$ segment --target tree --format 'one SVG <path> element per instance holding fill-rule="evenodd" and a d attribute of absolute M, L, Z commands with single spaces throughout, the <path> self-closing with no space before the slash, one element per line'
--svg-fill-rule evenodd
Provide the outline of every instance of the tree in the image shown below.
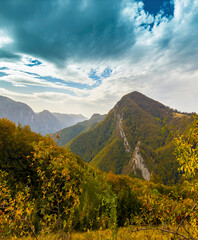
<path fill-rule="evenodd" d="M 175 154 L 180 166 L 179 170 L 182 172 L 184 177 L 186 181 L 185 182 L 190 189 L 194 194 L 196 201 L 191 210 L 188 212 L 180 223 L 177 230 L 178 231 L 179 229 L 184 223 L 187 218 L 190 218 L 190 224 L 191 224 L 194 231 L 195 236 L 198 235 L 197 223 L 197 219 L 196 216 L 192 216 L 193 214 L 195 215 L 195 210 L 198 204 L 197 198 L 198 198 L 198 165 L 198 116 L 194 114 L 194 120 L 192 123 L 188 124 L 186 131 L 182 134 L 177 133 L 175 137 L 173 138 L 175 145 Z"/>
<path fill-rule="evenodd" d="M 3 234 L 8 235 L 10 234 L 15 237 L 28 235 L 30 233 L 37 239 L 34 226 L 36 210 L 35 205 L 35 199 L 31 199 L 30 190 L 27 185 L 23 190 L 18 190 L 18 185 L 16 187 L 17 191 L 14 197 L 12 191 L 8 185 L 7 176 L 9 175 L 5 172 L 0 170 L 0 217 L 1 215 L 0 222 L 0 232 L 3 232 Z"/>
<path fill-rule="evenodd" d="M 38 184 L 40 188 L 40 194 L 41 192 L 40 201 L 40 211 L 42 222 L 44 229 L 48 229 L 51 231 L 55 230 L 59 230 L 61 239 L 63 239 L 64 232 L 72 230 L 73 223 L 75 215 L 75 211 L 79 204 L 79 196 L 82 190 L 81 187 L 81 183 L 83 175 L 83 171 L 74 155 L 67 151 L 56 146 L 56 144 L 50 139 L 43 141 L 41 141 L 37 144 L 35 144 L 34 148 L 32 165 L 36 168 L 38 176 Z"/>
<path fill-rule="evenodd" d="M 198 187 L 197 176 L 198 178 L 198 118 L 197 116 L 193 117 L 195 118 L 193 122 L 189 126 L 188 124 L 187 130 L 182 134 L 177 134 L 176 138 L 175 136 L 174 138 L 175 146 L 176 146 L 175 150 L 175 154 L 180 166 L 179 170 L 182 171 L 183 175 L 190 186 L 192 191 L 197 191 Z"/>

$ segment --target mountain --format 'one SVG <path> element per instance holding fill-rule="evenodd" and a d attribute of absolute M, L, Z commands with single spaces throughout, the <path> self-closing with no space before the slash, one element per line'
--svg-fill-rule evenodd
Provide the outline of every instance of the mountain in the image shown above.
<path fill-rule="evenodd" d="M 23 126 L 25 125 L 29 125 L 34 132 L 40 133 L 44 135 L 48 133 L 52 133 L 58 131 L 63 128 L 76 124 L 76 123 L 87 119 L 83 116 L 79 114 L 80 115 L 64 114 L 56 113 L 52 113 L 46 110 L 43 111 L 39 113 L 35 113 L 27 104 L 19 102 L 14 101 L 11 99 L 6 97 L 0 96 L 0 118 L 6 118 L 12 121 L 17 124 L 19 123 Z"/>
<path fill-rule="evenodd" d="M 53 114 L 64 127 L 64 128 L 74 125 L 79 122 L 86 120 L 87 120 L 87 118 L 80 114 L 74 115 L 76 114 L 65 114 L 57 113 L 53 113 Z"/>
<path fill-rule="evenodd" d="M 104 120 L 97 124 L 94 128 L 89 131 L 82 133 L 73 139 L 65 146 L 71 150 L 71 151 L 80 156 L 83 160 L 88 162 L 92 165 L 106 172 L 113 171 L 114 173 L 121 174 L 135 175 L 143 178 L 149 180 L 152 175 L 158 175 L 164 183 L 176 182 L 178 179 L 177 171 L 178 165 L 172 153 L 173 149 L 173 143 L 166 143 L 167 134 L 163 136 L 161 133 L 162 123 L 155 118 L 163 119 L 166 117 L 169 124 L 174 125 L 178 128 L 183 126 L 189 117 L 184 114 L 178 114 L 173 110 L 156 101 L 149 98 L 138 92 L 133 92 L 124 96 L 107 115 Z M 166 174 L 167 170 L 169 171 L 168 175 Z"/>
<path fill-rule="evenodd" d="M 51 133 L 58 130 L 63 126 L 61 122 L 50 112 L 46 110 L 43 111 L 39 113 L 37 113 L 37 115 L 39 119 L 39 128 L 42 134 Z"/>
<path fill-rule="evenodd" d="M 46 110 L 43 111 L 37 114 L 37 115 L 40 121 L 40 126 L 41 132 L 42 134 L 51 133 L 58 131 L 63 128 L 71 126 L 81 121 L 87 119 L 82 115 L 80 114 L 76 115 L 72 114 L 68 114 L 52 113 Z"/>
<path fill-rule="evenodd" d="M 93 114 L 91 118 L 88 120 L 87 120 L 80 122 L 73 126 L 65 128 L 59 131 L 54 134 L 53 135 L 54 138 L 58 133 L 59 138 L 58 138 L 55 140 L 56 142 L 59 146 L 63 146 L 64 145 L 70 141 L 78 135 L 83 132 L 90 130 L 96 126 L 97 124 L 98 123 L 104 119 L 106 115 L 94 114 Z"/>
<path fill-rule="evenodd" d="M 11 99 L 6 97 L 0 96 L 0 118 L 6 118 L 12 121 L 17 124 L 19 123 L 24 126 L 25 125 L 30 125 L 32 130 L 36 132 L 40 131 L 39 130 L 39 127 L 40 121 L 38 116 L 29 106 L 25 104 L 20 102 L 16 102 Z"/>

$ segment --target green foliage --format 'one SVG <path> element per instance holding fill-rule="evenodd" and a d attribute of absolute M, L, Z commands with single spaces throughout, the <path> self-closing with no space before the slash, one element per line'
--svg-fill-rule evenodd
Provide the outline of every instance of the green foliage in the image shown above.
<path fill-rule="evenodd" d="M 78 230 L 97 229 L 99 226 L 103 228 L 109 227 L 113 227 L 117 220 L 116 209 L 116 196 L 112 193 L 110 185 L 109 185 L 104 181 L 104 177 L 102 175 L 94 174 L 90 172 L 86 172 L 87 178 L 86 176 L 86 181 L 82 185 L 82 193 L 80 196 L 80 204 L 77 213 L 80 217 L 79 221 L 76 226 Z"/>
<path fill-rule="evenodd" d="M 160 177 L 164 184 L 174 184 L 178 182 L 181 178 L 181 174 L 179 174 L 178 169 L 179 165 L 175 158 L 174 151 L 175 147 L 173 142 L 171 142 L 166 145 L 162 147 L 156 149 L 154 153 L 155 155 L 155 173 Z"/>
<path fill-rule="evenodd" d="M 66 144 L 78 135 L 84 131 L 85 127 L 82 125 L 79 124 L 72 126 L 64 129 L 58 132 L 57 133 L 59 137 L 60 138 L 55 139 L 55 141 L 59 146 L 64 146 Z M 53 137 L 55 138 L 56 136 L 56 134 L 54 134 Z"/>
<path fill-rule="evenodd" d="M 190 179 L 197 175 L 198 171 L 198 116 L 197 118 L 196 116 L 194 121 L 189 127 L 185 133 L 180 135 L 175 138 L 174 139 L 174 140 L 176 147 L 175 153 L 180 165 L 180 170 L 184 172 L 185 178 Z"/>
<path fill-rule="evenodd" d="M 28 145 L 26 156 L 23 156 L 24 152 L 20 150 L 21 157 L 16 148 L 8 148 L 12 155 L 18 154 L 19 158 L 24 157 L 24 164 L 31 169 L 31 175 L 29 175 L 29 171 L 25 171 L 23 176 L 18 175 L 18 179 L 14 186 L 9 166 L 4 163 L 9 155 L 3 147 L 2 163 L 6 172 L 1 171 L 0 180 L 0 211 L 3 211 L 3 218 L 1 218 L 1 227 L 0 231 L 3 235 L 22 236 L 30 233 L 36 237 L 38 232 L 45 232 L 58 231 L 63 239 L 64 233 L 76 229 L 84 230 L 90 228 L 109 227 L 116 229 L 116 220 L 117 216 L 116 211 L 116 197 L 111 190 L 111 186 L 106 183 L 102 174 L 89 167 L 77 156 L 65 149 L 56 146 L 52 139 L 45 137 L 41 137 L 41 141 L 35 141 L 33 144 L 33 140 L 38 140 L 40 136 L 31 132 L 29 128 L 24 130 L 19 126 L 18 128 L 12 123 L 6 120 L 2 125 L 1 134 L 9 130 L 4 141 L 15 144 L 16 139 L 8 138 L 9 134 L 14 133 L 23 139 L 24 147 Z M 17 173 L 19 165 L 12 166 L 13 172 Z M 2 145 L 4 140 L 2 136 Z M 28 135 L 25 136 L 26 130 Z M 22 131 L 23 135 L 19 135 Z"/>
<path fill-rule="evenodd" d="M 140 141 L 145 144 L 152 147 L 154 149 L 162 145 L 164 140 L 161 135 L 161 127 L 153 116 L 143 110 L 138 106 L 132 105 L 128 106 L 126 106 L 120 110 L 123 115 L 123 128 L 126 134 L 126 136 L 132 149 L 134 149 L 138 142 L 139 141 Z"/>
<path fill-rule="evenodd" d="M 82 190 L 80 187 L 80 183 L 82 180 L 83 172 L 77 161 L 73 155 L 69 153 L 61 151 L 53 142 L 49 141 L 42 141 L 34 146 L 33 164 L 36 168 L 38 176 L 38 180 L 41 191 L 41 199 L 40 203 L 41 211 L 41 215 L 44 220 L 45 227 L 52 230 L 57 228 L 62 232 L 71 228 L 73 222 L 73 218 L 75 210 L 79 203 L 79 195 Z"/>
<path fill-rule="evenodd" d="M 130 158 L 130 154 L 126 153 L 124 145 L 122 140 L 118 138 L 115 138 L 114 140 L 103 148 L 90 163 L 92 165 L 99 168 L 101 170 L 107 172 L 112 171 L 117 174 L 120 174 L 122 171 L 124 165 L 127 164 Z"/>
<path fill-rule="evenodd" d="M 108 184 L 112 185 L 112 190 L 117 197 L 117 220 L 118 226 L 124 226 L 127 221 L 129 222 L 135 216 L 139 214 L 140 210 L 140 202 L 137 198 L 137 192 L 133 189 L 131 184 L 133 184 L 132 182 L 133 180 L 127 176 L 121 175 L 116 175 L 111 172 L 106 175 Z"/>
<path fill-rule="evenodd" d="M 113 132 L 115 128 L 115 122 L 113 118 L 113 112 L 106 117 L 104 121 L 100 122 L 95 128 L 87 132 L 83 133 L 79 135 L 66 145 L 67 148 L 71 149 L 71 151 L 80 156 L 84 161 L 89 162 L 109 143 L 111 142 Z"/>
<path fill-rule="evenodd" d="M 27 235 L 30 233 L 36 236 L 35 231 L 35 216 L 36 214 L 35 199 L 32 199 L 30 195 L 30 188 L 26 186 L 23 190 L 18 189 L 18 186 L 16 186 L 15 193 L 10 189 L 7 178 L 8 174 L 0 170 L 0 216 L 1 214 L 0 223 L 1 232 L 5 235 L 11 235 L 16 237 L 21 236 Z"/>
<path fill-rule="evenodd" d="M 140 153 L 143 158 L 146 165 L 151 172 L 154 172 L 155 168 L 154 163 L 155 165 L 155 159 L 157 159 L 157 158 L 152 148 L 152 147 L 149 146 L 144 144 L 141 144 L 140 147 Z"/>
<path fill-rule="evenodd" d="M 56 134 L 58 134 L 59 138 L 54 139 L 58 146 L 63 146 L 73 139 L 74 138 L 81 133 L 85 132 L 90 130 L 96 126 L 98 122 L 102 121 L 104 119 L 105 115 L 104 115 L 94 114 L 91 119 L 87 120 L 84 121 L 76 124 L 76 125 L 69 127 L 63 129 L 52 135 L 52 137 L 56 137 Z"/>
<path fill-rule="evenodd" d="M 34 173 L 30 166 L 29 162 L 27 160 L 27 155 L 31 156 L 33 149 L 32 142 L 38 142 L 42 137 L 41 135 L 34 133 L 30 130 L 29 126 L 22 127 L 21 125 L 16 126 L 14 123 L 6 119 L 0 119 L 0 169 L 5 171 L 9 173 L 10 183 L 13 184 L 25 183 L 28 176 L 33 177 Z"/>
<path fill-rule="evenodd" d="M 58 233 L 58 238 L 64 239 L 66 233 L 76 230 L 85 231 L 93 229 L 104 229 L 109 228 L 111 232 L 111 238 L 115 239 L 117 235 L 117 227 L 122 226 L 136 225 L 136 230 L 133 226 L 131 233 L 138 231 L 140 226 L 162 227 L 160 231 L 165 231 L 172 234 L 170 237 L 178 235 L 193 239 L 198 235 L 197 192 L 197 120 L 189 126 L 188 131 L 174 139 L 176 144 L 176 157 L 181 167 L 188 184 L 184 182 L 177 186 L 165 186 L 157 181 L 157 176 L 152 176 L 156 183 L 121 175 L 116 175 L 111 172 L 107 174 L 95 170 L 85 163 L 77 156 L 66 149 L 58 147 L 51 138 L 38 136 L 31 132 L 29 128 L 21 128 L 6 120 L 1 121 L 1 140 L 2 148 L 1 163 L 5 168 L 0 170 L 0 234 L 4 237 L 18 238 L 20 236 L 26 236 L 30 234 L 37 239 L 38 233 Z M 163 146 L 154 150 L 145 144 L 141 144 L 141 155 L 148 155 L 147 165 L 152 157 L 159 156 L 158 169 L 162 160 L 160 154 L 166 154 L 169 159 L 168 147 Z M 11 156 L 17 156 L 15 161 L 24 158 L 24 166 L 32 169 L 24 172 L 22 176 L 16 174 L 19 167 L 16 163 L 10 171 Z M 110 138 L 107 146 L 112 145 L 111 152 L 121 144 Z M 18 177 L 16 181 L 10 175 L 14 173 Z M 24 151 L 19 143 L 23 143 L 26 151 Z M 9 148 L 5 143 L 10 143 L 13 148 Z M 116 157 L 116 152 L 112 157 Z"/>
<path fill-rule="evenodd" d="M 83 230 L 91 228 L 97 228 L 100 226 L 109 227 L 116 221 L 115 217 L 112 213 L 116 207 L 113 203 L 115 202 L 113 193 L 111 193 L 110 186 L 104 183 L 102 175 L 99 174 L 85 165 L 69 151 L 58 147 L 49 139 L 46 141 L 42 141 L 34 146 L 33 163 L 37 170 L 39 186 L 41 192 L 39 204 L 42 223 L 44 229 L 49 229 L 54 231 L 59 230 L 62 237 L 64 232 L 71 231 L 75 229 Z"/>
<path fill-rule="evenodd" d="M 132 192 L 130 187 L 125 187 L 119 192 L 117 196 L 118 206 L 117 205 L 118 211 L 118 225 L 120 226 L 124 226 L 124 224 L 139 213 L 140 209 L 140 205 L 135 194 Z"/>

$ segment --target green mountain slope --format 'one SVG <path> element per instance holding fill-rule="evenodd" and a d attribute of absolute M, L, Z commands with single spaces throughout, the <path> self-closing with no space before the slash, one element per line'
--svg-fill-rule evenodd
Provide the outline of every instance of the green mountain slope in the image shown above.
<path fill-rule="evenodd" d="M 155 173 L 160 174 L 161 178 L 165 183 L 169 183 L 172 177 L 172 181 L 177 181 L 177 176 L 175 176 L 175 170 L 177 167 L 174 157 L 170 155 L 172 152 L 169 147 L 164 151 L 163 147 L 166 146 L 166 136 L 161 135 L 162 123 L 155 118 L 165 119 L 163 118 L 166 117 L 168 122 L 177 126 L 181 126 L 182 122 L 185 122 L 187 117 L 183 115 L 177 118 L 175 117 L 176 113 L 174 111 L 160 103 L 149 98 L 138 92 L 133 92 L 124 96 L 108 114 L 106 118 L 91 130 L 79 135 L 65 146 L 73 152 L 79 155 L 83 160 L 100 169 L 107 172 L 112 171 L 119 174 L 120 173 L 140 176 L 147 180 L 151 179 L 151 173 L 155 172 Z M 161 169 L 164 159 L 169 163 L 165 165 L 175 166 L 170 171 L 168 178 L 164 177 Z M 169 153 L 168 160 L 162 156 L 164 156 Z"/>
<path fill-rule="evenodd" d="M 76 125 L 69 127 L 63 129 L 59 131 L 54 134 L 53 133 L 53 137 L 56 137 L 57 133 L 59 137 L 60 138 L 56 138 L 55 140 L 57 144 L 57 145 L 62 146 L 69 142 L 70 141 L 78 135 L 83 132 L 89 131 L 90 130 L 95 127 L 98 123 L 104 119 L 106 115 L 95 114 L 88 120 L 86 120 L 82 122 L 76 124 Z"/>

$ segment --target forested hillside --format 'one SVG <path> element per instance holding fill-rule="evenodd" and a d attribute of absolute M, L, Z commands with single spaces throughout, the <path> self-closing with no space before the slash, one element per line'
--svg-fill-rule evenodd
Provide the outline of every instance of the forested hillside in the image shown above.
<path fill-rule="evenodd" d="M 104 119 L 106 115 L 94 114 L 93 114 L 91 118 L 88 120 L 87 120 L 80 122 L 73 126 L 62 129 L 54 134 L 53 133 L 52 137 L 56 137 L 58 134 L 58 138 L 55 139 L 57 145 L 62 146 L 66 144 L 78 135 L 83 132 L 90 130 L 96 126 L 97 124 L 98 123 Z"/>
<path fill-rule="evenodd" d="M 112 171 L 115 173 L 122 173 L 131 175 L 136 175 L 145 179 L 149 180 L 152 172 L 158 175 L 165 184 L 170 183 L 174 183 L 178 181 L 178 175 L 177 173 L 178 165 L 173 154 L 173 149 L 172 145 L 167 138 L 167 134 L 163 135 L 161 131 L 163 126 L 162 121 L 166 116 L 168 124 L 175 126 L 177 130 L 183 129 L 186 124 L 192 118 L 184 114 L 178 114 L 173 110 L 156 101 L 149 98 L 138 92 L 132 92 L 122 98 L 108 114 L 107 117 L 94 128 L 89 131 L 79 135 L 65 146 L 73 152 L 79 155 L 83 160 L 100 169 L 107 172 Z"/>
<path fill-rule="evenodd" d="M 196 209 L 197 203 L 197 147 L 198 125 L 197 118 L 184 136 L 175 135 L 176 151 L 176 157 L 179 165 L 184 173 L 186 183 L 167 187 L 160 183 L 158 179 L 152 176 L 150 182 L 122 175 L 116 175 L 111 172 L 106 174 L 89 166 L 77 156 L 63 148 L 58 147 L 50 137 L 44 137 L 32 132 L 28 126 L 23 127 L 5 119 L 0 119 L 0 141 L 1 145 L 0 168 L 0 236 L 4 239 L 17 238 L 30 235 L 36 240 L 41 233 L 41 239 L 48 238 L 46 234 L 55 234 L 55 239 L 67 239 L 75 231 L 86 231 L 85 240 L 89 234 L 89 230 L 99 230 L 99 235 L 101 230 L 108 229 L 109 236 L 113 238 L 119 236 L 118 229 L 121 225 L 127 227 L 125 233 L 131 240 L 137 231 L 144 231 L 152 228 L 152 232 L 147 232 L 148 237 L 156 231 L 154 236 L 175 237 L 181 237 L 188 239 L 198 236 L 198 217 Z M 142 225 L 147 226 L 142 229 Z"/>

